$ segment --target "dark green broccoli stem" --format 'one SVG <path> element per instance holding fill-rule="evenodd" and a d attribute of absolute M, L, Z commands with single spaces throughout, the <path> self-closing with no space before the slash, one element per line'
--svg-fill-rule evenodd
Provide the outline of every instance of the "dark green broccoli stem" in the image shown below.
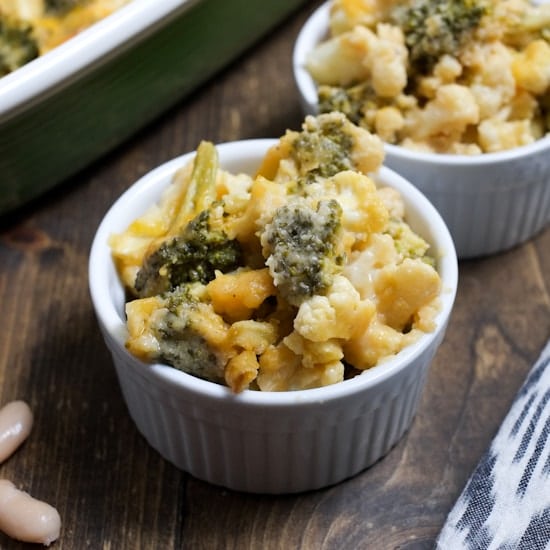
<path fill-rule="evenodd" d="M 136 277 L 135 288 L 140 297 L 157 295 L 174 289 L 181 284 L 191 282 L 200 282 L 205 284 L 214 278 L 216 269 L 224 273 L 236 269 L 241 263 L 242 252 L 240 244 L 235 240 L 231 240 L 222 230 L 211 230 L 210 225 L 210 211 L 204 210 L 187 225 L 179 235 L 163 243 L 158 249 L 148 256 Z"/>
<path fill-rule="evenodd" d="M 2 15 L 0 17 L 0 76 L 4 76 L 21 67 L 35 58 L 39 56 L 39 50 L 30 25 L 13 17 Z"/>
<path fill-rule="evenodd" d="M 409 7 L 395 10 L 394 19 L 404 32 L 406 45 L 409 51 L 409 60 L 413 70 L 422 74 L 428 73 L 443 54 L 456 55 L 459 49 L 472 31 L 477 28 L 483 16 L 486 12 L 486 8 L 480 0 L 418 0 Z"/>
<path fill-rule="evenodd" d="M 303 203 L 282 206 L 277 210 L 271 222 L 266 228 L 263 242 L 267 244 L 269 254 L 266 263 L 282 296 L 293 305 L 298 305 L 306 299 L 314 295 L 323 293 L 332 284 L 334 275 L 340 270 L 344 259 L 336 253 L 341 223 L 342 210 L 339 203 L 333 199 L 328 201 L 321 201 L 315 211 Z"/>

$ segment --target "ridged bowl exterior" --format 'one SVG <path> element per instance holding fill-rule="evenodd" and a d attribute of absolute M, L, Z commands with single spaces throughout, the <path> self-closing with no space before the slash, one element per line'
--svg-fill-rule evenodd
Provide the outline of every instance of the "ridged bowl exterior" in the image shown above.
<path fill-rule="evenodd" d="M 496 159 L 475 157 L 470 162 L 457 162 L 453 159 L 426 160 L 424 156 L 405 155 L 395 147 L 386 147 L 385 164 L 405 177 L 425 194 L 443 217 L 453 237 L 458 256 L 462 259 L 471 258 L 502 252 L 524 242 L 534 236 L 550 222 L 550 138 L 545 138 L 532 152 L 518 155 L 490 155 Z"/>
<path fill-rule="evenodd" d="M 142 363 L 125 349 L 127 333 L 124 312 L 125 295 L 112 260 L 108 242 L 110 235 L 121 231 L 157 199 L 177 169 L 192 157 L 186 154 L 157 168 L 128 189 L 108 211 L 96 233 L 90 254 L 89 271 L 91 297 L 105 342 L 111 353 L 128 410 L 138 429 L 150 444 L 166 459 L 197 478 L 238 491 L 258 493 L 294 493 L 326 487 L 357 474 L 385 455 L 399 440 L 409 427 L 416 411 L 432 358 L 443 338 L 454 302 L 458 273 L 456 254 L 450 234 L 439 214 L 423 195 L 399 175 L 383 166 L 374 177 L 377 183 L 393 187 L 402 193 L 411 227 L 431 243 L 443 284 L 440 312 L 436 315 L 436 329 L 388 360 L 349 380 L 325 387 L 299 391 L 277 392 L 244 391 L 236 395 L 227 387 L 202 380 L 165 365 Z M 240 141 L 217 146 L 221 166 L 232 172 L 254 173 L 267 149 L 277 142 L 269 139 Z"/>
<path fill-rule="evenodd" d="M 532 144 L 507 151 L 472 156 L 431 154 L 409 150 L 398 146 L 386 144 L 384 164 L 404 177 L 424 193 L 443 217 L 451 233 L 459 259 L 479 257 L 504 251 L 522 243 L 534 236 L 550 222 L 550 135 Z M 331 2 L 326 2 L 316 9 L 304 25 L 297 38 L 293 53 L 293 69 L 302 107 L 306 114 L 314 114 L 318 112 L 316 84 L 305 67 L 307 54 L 327 36 Z"/>
<path fill-rule="evenodd" d="M 272 408 L 239 404 L 238 397 L 206 398 L 183 387 L 166 384 L 154 369 L 144 369 L 112 342 L 110 347 L 122 391 L 131 416 L 139 430 L 153 448 L 174 465 L 199 479 L 237 491 L 260 493 L 291 493 L 317 489 L 335 484 L 360 472 L 380 459 L 399 441 L 410 426 L 417 408 L 432 357 L 438 343 L 427 349 L 403 371 L 344 400 L 308 402 L 274 412 Z"/>

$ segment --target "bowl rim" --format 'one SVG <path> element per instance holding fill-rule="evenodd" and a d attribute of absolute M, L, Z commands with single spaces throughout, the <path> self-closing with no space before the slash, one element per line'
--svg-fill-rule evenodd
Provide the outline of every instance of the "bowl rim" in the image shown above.
<path fill-rule="evenodd" d="M 22 109 L 42 100 L 48 94 L 58 87 L 67 85 L 75 76 L 92 70 L 96 65 L 107 61 L 138 40 L 153 33 L 167 21 L 169 17 L 189 9 L 201 0 L 132 0 L 69 39 L 14 71 L 0 78 L 0 121 L 9 119 Z"/>
<path fill-rule="evenodd" d="M 155 196 L 168 185 L 171 177 L 175 171 L 194 156 L 195 150 L 168 161 L 147 173 L 125 190 L 106 212 L 97 229 L 90 250 L 88 269 L 90 295 L 97 319 L 106 339 L 110 339 L 131 365 L 147 378 L 155 378 L 159 383 L 171 385 L 183 391 L 192 392 L 203 398 L 237 402 L 244 406 L 259 407 L 282 407 L 290 405 L 308 405 L 345 398 L 385 381 L 405 369 L 435 343 L 445 330 L 454 304 L 458 281 L 458 263 L 453 241 L 445 223 L 435 208 L 419 190 L 401 176 L 383 165 L 375 178 L 379 181 L 403 191 L 406 201 L 415 203 L 415 210 L 423 212 L 423 218 L 428 220 L 437 247 L 441 252 L 439 271 L 442 279 L 441 309 L 436 318 L 437 326 L 433 332 L 423 334 L 416 342 L 405 348 L 393 357 L 350 379 L 328 386 L 310 389 L 275 392 L 247 390 L 235 395 L 228 387 L 198 378 L 167 365 L 143 363 L 125 349 L 126 324 L 118 313 L 109 291 L 109 276 L 113 274 L 114 268 L 107 242 L 109 235 L 126 227 L 127 222 L 114 223 L 127 208 L 126 203 L 135 203 L 141 196 L 155 192 Z M 264 138 L 243 140 L 216 144 L 221 166 L 236 153 L 249 160 L 253 158 L 258 164 L 268 147 L 277 143 L 277 139 Z M 128 219 L 133 219 L 141 212 L 137 212 Z"/>
<path fill-rule="evenodd" d="M 316 86 L 314 80 L 305 67 L 306 56 L 320 40 L 328 35 L 328 24 L 330 9 L 333 0 L 327 0 L 312 12 L 300 30 L 295 41 L 292 54 L 292 66 L 295 83 L 303 103 L 309 113 L 314 113 L 318 112 Z M 401 157 L 415 163 L 429 163 L 440 166 L 445 165 L 462 166 L 466 165 L 481 166 L 507 161 L 511 161 L 540 153 L 550 148 L 550 132 L 544 136 L 528 144 L 502 151 L 483 153 L 476 155 L 453 154 L 447 153 L 433 153 L 406 148 L 388 143 L 384 143 L 386 154 L 396 158 Z"/>

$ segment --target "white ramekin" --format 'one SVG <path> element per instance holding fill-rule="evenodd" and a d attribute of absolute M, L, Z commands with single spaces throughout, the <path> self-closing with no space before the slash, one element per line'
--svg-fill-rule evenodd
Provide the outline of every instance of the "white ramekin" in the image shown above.
<path fill-rule="evenodd" d="M 550 135 L 531 144 L 506 151 L 473 156 L 424 153 L 389 144 L 385 145 L 385 165 L 399 173 L 420 189 L 442 215 L 453 237 L 458 256 L 462 259 L 477 257 L 504 251 L 530 239 L 550 222 Z M 329 30 L 330 2 L 325 2 L 313 13 L 303 26 L 297 38 L 293 52 L 293 68 L 295 80 L 304 112 L 308 114 L 316 114 L 318 110 L 317 91 L 316 84 L 305 67 L 307 56 L 319 43 L 327 38 Z"/>
<path fill-rule="evenodd" d="M 161 455 L 181 469 L 200 479 L 235 490 L 259 493 L 292 493 L 329 486 L 358 473 L 382 457 L 398 442 L 410 425 L 416 410 L 432 358 L 443 338 L 452 308 L 457 286 L 457 259 L 452 239 L 444 222 L 430 203 L 417 189 L 391 170 L 383 167 L 375 177 L 379 183 L 397 188 L 405 199 L 409 224 L 431 244 L 438 258 L 438 269 L 443 281 L 442 305 L 435 332 L 423 335 L 417 342 L 386 362 L 342 383 L 316 389 L 284 392 L 245 391 L 235 396 L 227 387 L 200 379 L 165 365 L 142 363 L 125 350 L 126 329 L 124 311 L 124 292 L 112 261 L 108 240 L 110 234 L 122 231 L 152 203 L 156 201 L 176 170 L 191 158 L 191 153 L 164 164 L 139 180 L 116 201 L 100 224 L 92 246 L 89 263 L 89 282 L 92 301 L 106 344 L 111 351 L 120 384 L 129 412 L 140 432 Z M 232 172 L 254 173 L 267 149 L 277 141 L 265 139 L 234 142 L 217 146 L 222 167 Z"/>

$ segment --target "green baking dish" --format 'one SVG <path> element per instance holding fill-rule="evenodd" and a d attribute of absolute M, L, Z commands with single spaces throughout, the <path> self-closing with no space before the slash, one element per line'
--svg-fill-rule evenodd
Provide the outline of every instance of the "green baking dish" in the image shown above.
<path fill-rule="evenodd" d="M 261 3 L 239 0 L 135 0 L 58 47 L 0 80 L 0 216 L 11 211 L 61 182 L 115 146 L 200 85 L 298 7 L 305 4 L 305 0 L 267 0 Z"/>

